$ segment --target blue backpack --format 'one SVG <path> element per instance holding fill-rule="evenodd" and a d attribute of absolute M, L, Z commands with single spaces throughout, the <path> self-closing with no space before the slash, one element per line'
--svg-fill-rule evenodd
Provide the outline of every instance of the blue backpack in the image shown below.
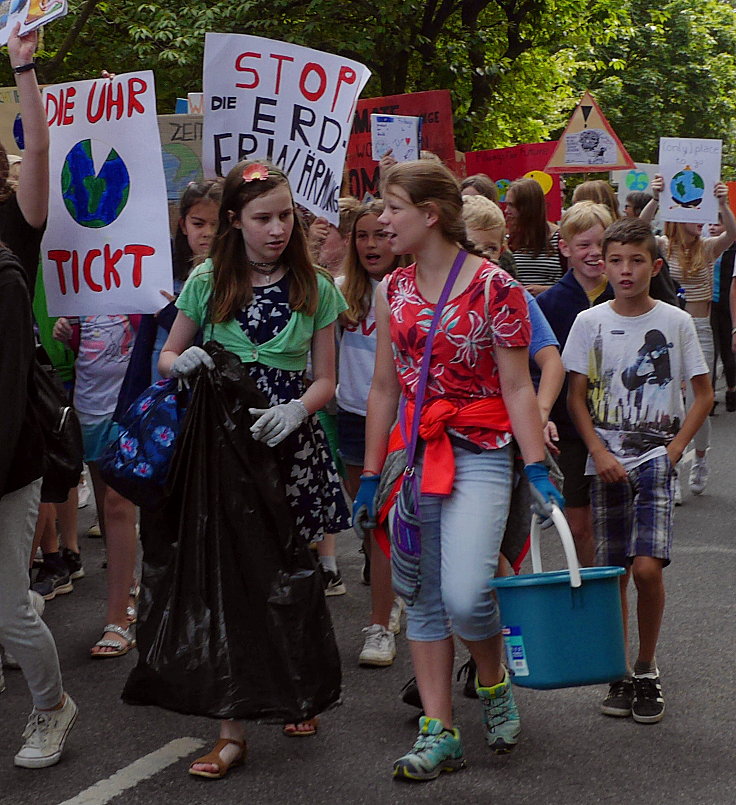
<path fill-rule="evenodd" d="M 119 434 L 106 448 L 99 462 L 100 471 L 105 482 L 124 497 L 141 507 L 148 509 L 157 509 L 165 499 L 166 484 L 178 434 L 181 430 L 189 401 L 190 391 L 174 378 L 160 380 L 143 392 L 131 405 L 121 419 Z"/>

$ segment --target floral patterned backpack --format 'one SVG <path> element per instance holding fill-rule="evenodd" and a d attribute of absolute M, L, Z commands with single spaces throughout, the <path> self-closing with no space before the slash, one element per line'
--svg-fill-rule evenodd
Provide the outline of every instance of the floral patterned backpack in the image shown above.
<path fill-rule="evenodd" d="M 106 483 L 126 498 L 142 508 L 157 509 L 164 501 L 166 484 L 178 434 L 182 427 L 189 400 L 189 390 L 175 378 L 160 380 L 146 390 L 131 405 L 121 419 L 119 435 L 106 448 L 99 462 L 101 474 Z"/>

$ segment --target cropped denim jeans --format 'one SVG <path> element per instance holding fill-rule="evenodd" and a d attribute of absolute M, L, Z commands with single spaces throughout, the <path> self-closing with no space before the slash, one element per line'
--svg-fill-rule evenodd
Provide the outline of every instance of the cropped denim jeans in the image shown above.
<path fill-rule="evenodd" d="M 452 493 L 448 496 L 423 495 L 420 504 L 422 550 L 420 568 L 422 580 L 420 592 L 414 604 L 407 608 L 407 635 L 410 640 L 426 642 L 443 640 L 454 633 L 469 641 L 479 641 L 495 636 L 500 630 L 499 611 L 488 581 L 495 575 L 501 543 L 505 530 L 512 487 L 512 446 L 476 453 L 454 446 L 455 476 Z M 421 459 L 418 466 L 421 473 Z"/>

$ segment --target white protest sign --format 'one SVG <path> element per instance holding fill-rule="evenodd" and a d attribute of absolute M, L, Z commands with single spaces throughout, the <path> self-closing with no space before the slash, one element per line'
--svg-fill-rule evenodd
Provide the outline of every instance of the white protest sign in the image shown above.
<path fill-rule="evenodd" d="M 380 161 L 381 157 L 390 150 L 393 158 L 399 162 L 419 159 L 421 146 L 421 118 L 412 116 L 371 114 L 371 149 L 373 160 Z"/>
<path fill-rule="evenodd" d="M 627 196 L 634 192 L 645 192 L 651 194 L 651 183 L 654 177 L 659 171 L 659 166 L 652 163 L 642 163 L 636 162 L 634 168 L 630 169 L 610 171 L 610 181 L 617 186 L 617 197 L 620 211 L 623 214 Z M 659 222 L 658 214 L 654 219 L 655 227 Z"/>
<path fill-rule="evenodd" d="M 153 72 L 149 71 L 119 75 L 113 79 L 99 79 L 55 85 L 43 90 L 50 133 L 50 190 L 48 223 L 41 247 L 49 316 L 143 313 L 157 312 L 166 302 L 160 291 L 172 291 L 171 253 L 166 190 L 158 126 Z"/>
<path fill-rule="evenodd" d="M 0 5 L 0 45 L 6 45 L 17 22 L 21 25 L 19 32 L 21 36 L 59 17 L 66 15 L 68 11 L 67 0 L 1 0 Z"/>
<path fill-rule="evenodd" d="M 676 138 L 660 138 L 659 165 L 664 182 L 664 189 L 660 197 L 660 218 L 664 221 L 706 224 L 718 220 L 718 204 L 713 192 L 716 184 L 720 181 L 722 141 L 718 139 Z"/>
<path fill-rule="evenodd" d="M 269 160 L 287 173 L 296 202 L 333 223 L 339 223 L 338 204 L 347 144 L 357 100 L 371 73 L 366 67 L 349 59 L 292 44 L 247 35 L 207 33 L 205 38 L 203 163 L 205 176 L 224 175 L 242 159 Z"/>

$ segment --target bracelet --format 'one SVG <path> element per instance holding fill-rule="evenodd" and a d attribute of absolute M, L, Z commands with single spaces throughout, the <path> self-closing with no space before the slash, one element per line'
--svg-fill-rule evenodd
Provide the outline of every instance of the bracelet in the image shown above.
<path fill-rule="evenodd" d="M 20 74 L 32 70 L 36 70 L 36 65 L 34 61 L 12 68 L 14 74 Z"/>

